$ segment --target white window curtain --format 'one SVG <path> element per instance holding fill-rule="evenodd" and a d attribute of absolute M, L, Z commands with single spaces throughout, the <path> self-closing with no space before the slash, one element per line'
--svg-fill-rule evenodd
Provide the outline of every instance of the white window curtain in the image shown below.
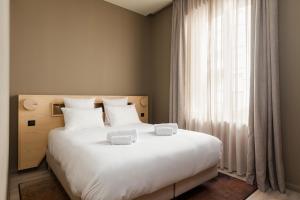
<path fill-rule="evenodd" d="M 249 107 L 250 79 L 250 66 L 251 14 L 251 0 L 189 0 L 183 7 L 182 11 L 185 16 L 182 22 L 184 29 L 182 33 L 184 37 L 181 48 L 186 49 L 181 53 L 185 55 L 182 64 L 185 66 L 182 80 L 184 85 L 182 96 L 182 105 L 185 107 L 179 115 L 179 119 L 181 127 L 208 133 L 216 136 L 223 141 L 223 154 L 220 164 L 220 168 L 225 168 L 231 172 L 235 171 L 240 175 L 245 175 L 247 164 L 247 142 Z M 171 121 L 178 121 L 177 118 Z"/>

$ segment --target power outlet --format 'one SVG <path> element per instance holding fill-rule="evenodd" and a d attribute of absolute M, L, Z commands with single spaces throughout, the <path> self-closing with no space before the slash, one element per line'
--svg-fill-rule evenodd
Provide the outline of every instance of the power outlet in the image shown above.
<path fill-rule="evenodd" d="M 27 123 L 28 126 L 35 126 L 36 123 L 35 120 L 28 120 Z"/>

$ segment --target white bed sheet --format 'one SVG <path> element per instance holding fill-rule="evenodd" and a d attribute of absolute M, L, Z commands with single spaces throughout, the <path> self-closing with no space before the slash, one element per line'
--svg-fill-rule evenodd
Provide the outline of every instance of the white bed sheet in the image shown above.
<path fill-rule="evenodd" d="M 121 200 L 133 199 L 140 196 L 151 193 L 164 187 L 194 175 L 204 170 L 217 164 L 220 158 L 220 153 L 222 149 L 222 144 L 220 140 L 215 137 L 206 134 L 179 129 L 178 134 L 171 136 L 154 136 L 154 125 L 140 123 L 133 125 L 114 128 L 110 127 L 87 129 L 79 131 L 64 131 L 64 128 L 58 128 L 51 131 L 49 135 L 48 150 L 61 165 L 70 184 L 72 192 L 80 196 L 85 200 Z M 139 132 L 138 142 L 131 145 L 110 145 L 106 140 L 106 135 L 108 131 L 118 129 L 130 129 L 137 128 Z"/>

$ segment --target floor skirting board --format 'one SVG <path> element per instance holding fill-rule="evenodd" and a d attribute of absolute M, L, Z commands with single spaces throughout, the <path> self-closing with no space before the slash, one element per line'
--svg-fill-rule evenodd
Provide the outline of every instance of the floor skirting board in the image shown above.
<path fill-rule="evenodd" d="M 298 185 L 287 182 L 286 185 L 287 188 L 294 191 L 299 192 L 300 192 L 300 185 Z"/>

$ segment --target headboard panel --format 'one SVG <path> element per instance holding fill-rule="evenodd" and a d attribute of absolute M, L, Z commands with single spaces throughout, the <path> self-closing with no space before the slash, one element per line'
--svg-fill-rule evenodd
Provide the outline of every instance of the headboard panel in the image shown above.
<path fill-rule="evenodd" d="M 91 96 L 69 95 L 19 95 L 18 100 L 19 101 L 18 112 L 18 169 L 21 170 L 39 166 L 40 163 L 45 156 L 48 142 L 48 134 L 51 129 L 64 126 L 63 116 L 60 108 L 64 106 L 63 98 L 67 97 L 72 98 L 95 98 L 96 100 L 95 107 L 103 107 L 102 98 L 117 98 L 128 97 L 129 104 L 135 104 L 137 111 L 142 122 L 148 123 L 148 96 Z"/>

